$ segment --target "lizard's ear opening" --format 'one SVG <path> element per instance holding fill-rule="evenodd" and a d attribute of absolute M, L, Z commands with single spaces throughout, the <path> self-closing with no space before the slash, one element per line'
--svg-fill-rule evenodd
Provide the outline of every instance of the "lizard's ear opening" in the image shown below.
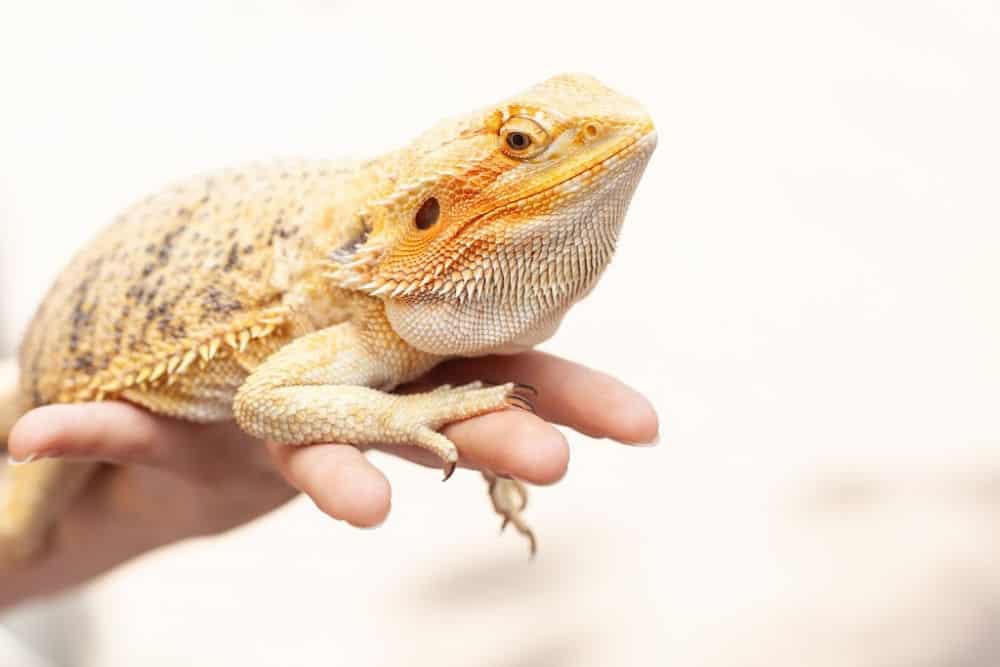
<path fill-rule="evenodd" d="M 440 205 L 436 197 L 429 197 L 420 207 L 414 217 L 414 222 L 417 229 L 422 231 L 428 229 L 437 223 L 440 217 Z"/>
<path fill-rule="evenodd" d="M 329 257 L 332 263 L 342 265 L 350 262 L 355 258 L 355 254 L 367 241 L 371 230 L 369 227 L 362 225 L 353 234 L 331 253 Z"/>
<path fill-rule="evenodd" d="M 357 288 L 372 280 L 372 274 L 384 253 L 384 245 L 372 237 L 374 233 L 372 222 L 365 216 L 361 216 L 346 237 L 343 243 L 329 254 L 326 266 L 330 271 L 324 274 L 337 286 L 348 289 Z"/>

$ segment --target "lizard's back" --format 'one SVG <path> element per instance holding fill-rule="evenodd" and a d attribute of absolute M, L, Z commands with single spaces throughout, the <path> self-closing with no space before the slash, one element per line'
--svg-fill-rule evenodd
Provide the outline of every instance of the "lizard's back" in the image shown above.
<path fill-rule="evenodd" d="M 202 176 L 159 192 L 129 208 L 73 258 L 47 294 L 29 327 L 20 350 L 21 410 L 49 403 L 82 401 L 121 396 L 166 414 L 178 414 L 178 402 L 184 402 L 186 417 L 202 421 L 228 418 L 232 393 L 255 363 L 279 345 L 287 309 L 281 304 L 288 280 L 282 275 L 308 259 L 308 238 L 303 229 L 329 213 L 330 193 L 343 169 L 328 162 L 296 162 L 259 165 Z M 199 368 L 197 383 L 187 381 L 192 367 Z"/>

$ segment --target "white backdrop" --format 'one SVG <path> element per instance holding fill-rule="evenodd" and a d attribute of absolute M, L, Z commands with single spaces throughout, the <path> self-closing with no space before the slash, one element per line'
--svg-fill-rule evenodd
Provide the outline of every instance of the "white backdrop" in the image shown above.
<path fill-rule="evenodd" d="M 5 334 L 15 341 L 52 277 L 72 252 L 124 205 L 171 180 L 213 167 L 279 156 L 364 156 L 398 145 L 440 117 L 491 103 L 559 71 L 585 71 L 646 103 L 659 127 L 660 143 L 630 211 L 618 257 L 592 297 L 577 308 L 547 348 L 615 373 L 648 393 L 661 413 L 662 446 L 654 450 L 627 450 L 575 436 L 570 474 L 561 485 L 537 492 L 529 514 L 541 536 L 542 556 L 530 564 L 515 537 L 497 538 L 478 480 L 467 473 L 442 486 L 433 473 L 385 461 L 396 490 L 392 517 L 377 531 L 357 532 L 325 519 L 303 500 L 233 535 L 162 551 L 119 571 L 57 608 L 28 610 L 10 622 L 44 651 L 89 666 L 204 664 L 280 665 L 751 665 L 977 665 L 995 664 L 1000 550 L 993 535 L 1000 510 L 998 288 L 1000 140 L 1000 11 L 995 2 L 859 1 L 556 2 L 450 3 L 199 2 L 135 3 L 98 0 L 0 4 L 0 273 Z"/>

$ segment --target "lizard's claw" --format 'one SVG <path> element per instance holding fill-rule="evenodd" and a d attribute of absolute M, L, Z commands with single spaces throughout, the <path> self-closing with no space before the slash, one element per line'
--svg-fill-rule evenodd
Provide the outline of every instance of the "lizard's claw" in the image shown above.
<path fill-rule="evenodd" d="M 395 396 L 387 419 L 388 425 L 394 428 L 391 444 L 410 443 L 431 452 L 442 461 L 445 481 L 453 475 L 459 459 L 459 452 L 453 443 L 439 431 L 444 425 L 478 415 L 499 410 L 510 406 L 510 397 L 517 392 L 513 384 L 485 388 L 482 382 L 474 382 L 461 386 L 442 385 L 428 392 Z"/>
<path fill-rule="evenodd" d="M 483 476 L 489 486 L 489 493 L 494 509 L 502 518 L 500 531 L 503 532 L 509 524 L 514 526 L 520 534 L 524 535 L 529 541 L 530 552 L 533 558 L 537 551 L 537 543 L 533 532 L 523 520 L 520 513 L 526 508 L 528 496 L 527 490 L 521 482 L 507 477 L 502 478 L 491 472 L 483 471 Z"/>
<path fill-rule="evenodd" d="M 508 405 L 528 411 L 532 413 L 537 413 L 534 403 L 534 399 L 538 397 L 538 391 L 533 386 L 514 382 L 512 390 L 507 398 Z"/>
<path fill-rule="evenodd" d="M 538 390 L 533 386 L 528 384 L 522 383 L 514 383 L 515 389 L 523 390 L 528 392 L 536 398 L 539 394 Z"/>
<path fill-rule="evenodd" d="M 525 397 L 518 394 L 512 394 L 506 398 L 509 405 L 532 413 L 536 413 L 535 407 L 531 401 Z"/>

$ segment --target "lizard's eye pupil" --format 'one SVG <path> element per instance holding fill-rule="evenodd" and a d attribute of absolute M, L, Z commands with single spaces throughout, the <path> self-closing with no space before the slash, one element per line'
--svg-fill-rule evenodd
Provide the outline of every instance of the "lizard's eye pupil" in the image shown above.
<path fill-rule="evenodd" d="M 415 224 L 418 229 L 423 230 L 429 229 L 438 221 L 440 214 L 440 206 L 438 200 L 434 197 L 429 197 L 421 206 L 415 216 Z"/>
<path fill-rule="evenodd" d="M 511 149 L 520 151 L 525 149 L 530 146 L 532 140 L 527 134 L 520 132 L 512 132 L 507 135 L 506 140 L 507 144 Z"/>

